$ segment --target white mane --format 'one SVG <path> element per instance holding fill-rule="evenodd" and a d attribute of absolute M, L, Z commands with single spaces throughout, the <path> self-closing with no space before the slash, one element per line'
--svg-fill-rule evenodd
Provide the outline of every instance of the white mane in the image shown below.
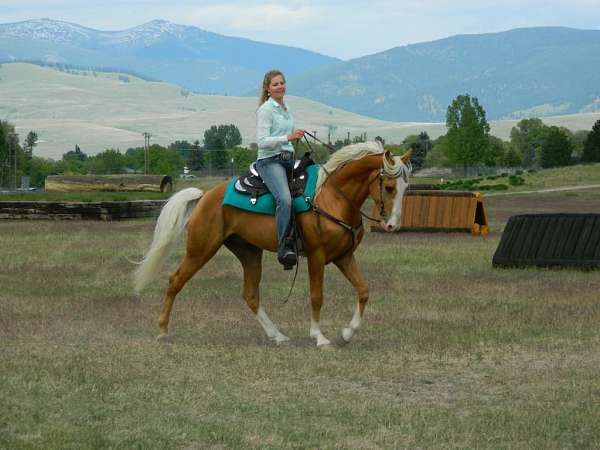
<path fill-rule="evenodd" d="M 318 192 L 321 186 L 327 177 L 327 175 L 323 169 L 323 167 L 330 173 L 334 171 L 341 166 L 350 161 L 359 159 L 365 156 L 375 154 L 382 154 L 384 151 L 382 145 L 378 142 L 366 142 L 362 143 L 358 143 L 346 146 L 334 153 L 328 160 L 319 170 L 315 192 Z"/>

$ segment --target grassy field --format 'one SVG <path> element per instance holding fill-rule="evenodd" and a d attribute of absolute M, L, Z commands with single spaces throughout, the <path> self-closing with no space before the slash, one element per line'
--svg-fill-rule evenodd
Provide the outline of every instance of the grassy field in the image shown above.
<path fill-rule="evenodd" d="M 524 184 L 515 186 L 510 184 L 508 176 L 492 179 L 483 178 L 482 184 L 506 184 L 508 188 L 505 192 L 518 192 L 575 186 L 596 185 L 600 184 L 600 163 L 593 164 L 582 164 L 558 168 L 536 170 L 532 172 L 528 171 L 524 171 L 518 176 L 524 180 Z M 418 184 L 440 184 L 440 177 L 424 177 L 416 176 L 411 178 L 411 183 Z M 462 179 L 458 177 L 452 179 L 452 181 Z"/>
<path fill-rule="evenodd" d="M 293 341 L 286 347 L 271 346 L 240 297 L 242 271 L 232 255 L 223 249 L 186 287 L 175 303 L 171 324 L 176 339 L 169 345 L 156 342 L 158 314 L 168 272 L 178 263 L 181 249 L 168 260 L 165 272 L 138 298 L 132 294 L 128 258 L 139 259 L 149 243 L 154 222 L 148 220 L 121 222 L 0 222 L 0 448 L 14 449 L 149 448 L 203 449 L 208 448 L 314 449 L 463 448 L 518 449 L 600 448 L 600 272 L 537 269 L 501 270 L 491 268 L 491 259 L 508 216 L 517 212 L 600 211 L 600 190 L 580 192 L 494 197 L 486 201 L 492 231 L 487 239 L 460 234 L 405 233 L 394 235 L 369 233 L 357 253 L 359 264 L 371 285 L 371 298 L 364 327 L 351 344 L 333 352 L 320 352 L 308 336 L 309 314 L 306 267 L 301 268 L 291 302 L 283 304 L 293 275 L 282 271 L 271 254 L 266 255 L 261 298 L 270 316 Z M 356 294 L 334 267 L 327 267 L 322 331 L 332 339 L 351 318 Z"/>

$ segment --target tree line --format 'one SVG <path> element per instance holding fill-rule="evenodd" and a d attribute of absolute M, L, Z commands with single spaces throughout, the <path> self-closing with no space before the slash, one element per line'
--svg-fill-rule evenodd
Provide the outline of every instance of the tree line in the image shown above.
<path fill-rule="evenodd" d="M 117 174 L 134 173 L 144 173 L 145 161 L 145 149 L 141 147 L 129 148 L 123 153 L 118 149 L 110 148 L 94 155 L 89 155 L 76 144 L 74 149 L 63 154 L 60 160 L 38 157 L 33 154 L 38 139 L 37 132 L 30 131 L 22 143 L 12 123 L 0 121 L 0 187 L 20 186 L 21 176 L 29 176 L 31 186 L 43 187 L 46 176 L 51 175 Z M 184 140 L 178 140 L 165 147 L 157 144 L 151 145 L 148 150 L 149 158 L 149 173 L 154 174 L 166 174 L 176 177 L 186 165 L 193 170 L 201 170 L 210 166 L 216 169 L 229 168 L 232 164 L 236 167 L 247 167 L 256 157 L 256 148 L 247 148 L 241 147 L 242 138 L 239 129 L 233 124 L 212 126 L 204 132 L 203 146 L 198 140 L 191 143 Z"/>
<path fill-rule="evenodd" d="M 539 118 L 522 119 L 511 129 L 509 142 L 490 134 L 490 127 L 484 109 L 475 97 L 466 94 L 457 96 L 447 110 L 446 119 L 447 133 L 432 141 L 426 132 L 406 137 L 401 145 L 386 146 L 398 153 L 405 152 L 409 147 L 413 149 L 413 168 L 417 170 L 423 167 L 463 167 L 465 174 L 468 167 L 531 167 L 545 168 L 558 167 L 578 163 L 600 162 L 600 120 L 596 121 L 591 130 L 581 130 L 573 132 L 567 128 L 547 125 Z"/>

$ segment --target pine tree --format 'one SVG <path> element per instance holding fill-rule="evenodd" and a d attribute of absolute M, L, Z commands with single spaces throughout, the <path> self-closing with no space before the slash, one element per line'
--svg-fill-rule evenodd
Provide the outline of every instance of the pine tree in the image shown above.
<path fill-rule="evenodd" d="M 36 132 L 32 131 L 30 131 L 27 135 L 25 139 L 24 145 L 26 152 L 26 158 L 31 159 L 33 155 L 33 150 L 34 148 L 37 144 L 38 136 Z"/>
<path fill-rule="evenodd" d="M 594 123 L 591 131 L 584 142 L 584 146 L 582 156 L 582 160 L 585 162 L 600 162 L 600 119 Z"/>
<path fill-rule="evenodd" d="M 200 145 L 200 143 L 197 139 L 193 144 L 190 154 L 186 162 L 187 166 L 192 170 L 199 170 L 205 168 L 205 163 L 204 159 L 205 155 L 204 150 Z"/>
<path fill-rule="evenodd" d="M 557 127 L 554 126 L 550 127 L 542 145 L 541 154 L 541 164 L 544 168 L 565 166 L 570 164 L 573 146 L 566 133 Z"/>

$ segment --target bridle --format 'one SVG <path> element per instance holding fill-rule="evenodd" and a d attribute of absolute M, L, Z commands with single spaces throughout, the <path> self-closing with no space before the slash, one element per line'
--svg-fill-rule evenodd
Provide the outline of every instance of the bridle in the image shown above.
<path fill-rule="evenodd" d="M 335 181 L 334 175 L 343 165 L 329 173 L 322 164 L 321 169 L 325 172 L 326 177 L 322 184 L 322 187 L 328 181 L 346 202 L 353 208 L 359 212 L 361 217 L 359 225 L 355 227 L 334 216 L 316 205 L 316 194 L 314 199 L 307 198 L 305 199 L 317 215 L 321 215 L 337 224 L 351 233 L 353 241 L 352 249 L 356 246 L 357 236 L 363 228 L 362 217 L 378 223 L 378 219 L 370 216 L 362 211 L 343 191 Z M 407 165 L 398 160 L 393 166 L 387 159 L 384 151 L 382 154 L 382 164 L 375 178 L 368 183 L 369 186 L 378 179 L 379 183 L 379 212 L 380 220 L 387 221 L 387 215 L 383 198 L 383 185 L 385 176 L 396 179 L 402 177 L 407 184 L 410 171 L 410 163 Z M 336 150 L 319 140 L 311 134 L 305 131 L 305 133 L 322 144 L 333 150 Z M 312 148 L 305 135 L 304 137 L 312 153 Z"/>

